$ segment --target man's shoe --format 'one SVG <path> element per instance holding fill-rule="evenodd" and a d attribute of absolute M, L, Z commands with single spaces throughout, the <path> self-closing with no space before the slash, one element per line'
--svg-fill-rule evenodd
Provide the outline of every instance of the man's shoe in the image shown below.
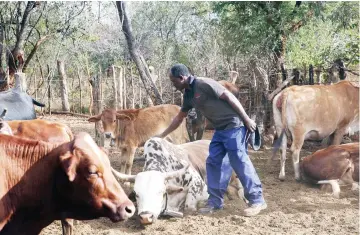
<path fill-rule="evenodd" d="M 198 212 L 202 214 L 210 214 L 214 212 L 215 211 L 222 209 L 223 208 L 216 208 L 210 205 L 206 205 L 205 207 L 199 209 Z"/>
<path fill-rule="evenodd" d="M 260 211 L 266 209 L 267 207 L 267 205 L 265 201 L 264 203 L 260 204 L 255 204 L 251 205 L 247 208 L 244 211 L 244 215 L 248 217 L 254 216 L 258 214 L 259 214 Z"/>

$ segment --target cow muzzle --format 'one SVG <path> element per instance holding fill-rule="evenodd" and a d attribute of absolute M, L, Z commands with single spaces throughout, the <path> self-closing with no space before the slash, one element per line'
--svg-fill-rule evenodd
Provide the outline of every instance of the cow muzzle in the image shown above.
<path fill-rule="evenodd" d="M 112 137 L 112 134 L 110 132 L 105 132 L 104 134 L 106 139 L 107 138 L 108 139 Z"/>
<path fill-rule="evenodd" d="M 118 207 L 109 200 L 105 199 L 103 199 L 102 202 L 105 207 L 109 210 L 109 217 L 112 222 L 116 222 L 125 220 L 133 216 L 135 212 L 135 207 L 133 203 L 129 200 L 123 203 L 119 206 Z"/>
<path fill-rule="evenodd" d="M 155 223 L 155 219 L 154 215 L 150 212 L 141 212 L 139 215 L 140 223 L 144 225 L 152 224 L 154 221 Z"/>

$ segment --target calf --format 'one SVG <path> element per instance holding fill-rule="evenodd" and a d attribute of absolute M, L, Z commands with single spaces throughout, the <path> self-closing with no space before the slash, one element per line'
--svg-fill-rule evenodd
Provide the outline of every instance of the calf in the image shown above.
<path fill-rule="evenodd" d="M 325 149 L 319 150 L 311 155 L 304 158 L 300 164 L 301 173 L 303 178 L 311 182 L 314 182 L 320 184 L 330 184 L 332 187 L 333 193 L 335 197 L 339 198 L 340 194 L 340 189 L 339 184 L 351 184 L 353 190 L 358 189 L 359 175 L 359 143 L 352 143 L 348 144 L 331 146 Z"/>
<path fill-rule="evenodd" d="M 296 180 L 300 180 L 299 161 L 299 156 L 304 140 L 321 140 L 330 136 L 332 139 L 332 145 L 339 145 L 343 136 L 348 131 L 350 126 L 354 130 L 359 130 L 359 89 L 358 84 L 347 81 L 342 81 L 332 85 L 320 85 L 292 86 L 285 89 L 276 96 L 273 101 L 273 112 L 276 130 L 279 139 L 275 144 L 275 153 L 277 148 L 281 145 L 281 167 L 279 177 L 281 180 L 285 180 L 285 163 L 286 157 L 287 135 L 292 136 L 292 144 L 290 149 L 292 153 L 292 157 Z"/>
<path fill-rule="evenodd" d="M 106 109 L 99 115 L 89 118 L 88 121 L 92 122 L 96 122 L 101 120 L 104 128 L 104 134 L 106 138 L 114 138 L 116 146 L 120 151 L 121 161 L 121 167 L 120 171 L 127 174 L 131 174 L 131 170 L 136 149 L 144 145 L 145 142 L 151 137 L 161 133 L 170 125 L 173 119 L 178 113 L 180 110 L 180 106 L 165 104 L 167 105 L 161 105 L 140 109 L 133 109 L 117 111 L 113 109 Z M 187 142 L 185 123 L 184 123 L 167 137 L 174 143 L 179 144 Z"/>
<path fill-rule="evenodd" d="M 208 155 L 210 140 L 202 140 L 180 145 L 175 145 L 163 139 L 157 138 L 152 138 L 145 143 L 144 153 L 146 161 L 142 172 L 135 175 L 124 175 L 113 170 L 114 174 L 122 181 L 130 181 L 135 182 L 134 187 L 140 220 L 141 224 L 151 224 L 162 214 L 178 216 L 183 215 L 178 211 L 185 210 L 196 211 L 198 203 L 207 200 L 208 196 L 206 181 L 206 159 Z M 232 182 L 232 184 L 241 182 L 237 181 Z M 231 179 L 236 180 L 235 176 Z M 236 186 L 242 187 L 241 184 Z M 230 164 L 227 160 L 226 164 Z"/>
<path fill-rule="evenodd" d="M 87 133 L 78 133 L 72 141 L 62 144 L 53 144 L 0 134 L 0 164 L 2 169 L 0 173 L 0 234 L 38 234 L 45 227 L 55 220 L 67 218 L 86 220 L 102 217 L 109 217 L 114 223 L 131 217 L 135 210 L 134 205 L 128 198 L 112 174 L 109 160 L 107 156 Z"/>

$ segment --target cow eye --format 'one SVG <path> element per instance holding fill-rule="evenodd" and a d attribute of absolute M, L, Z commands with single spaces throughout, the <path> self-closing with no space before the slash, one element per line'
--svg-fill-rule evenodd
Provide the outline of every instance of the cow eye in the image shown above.
<path fill-rule="evenodd" d="M 115 123 L 116 121 L 116 119 L 112 121 Z"/>
<path fill-rule="evenodd" d="M 93 165 L 89 167 L 88 172 L 89 176 L 92 177 L 97 177 L 99 176 L 98 172 L 98 168 L 97 170 L 96 166 Z"/>

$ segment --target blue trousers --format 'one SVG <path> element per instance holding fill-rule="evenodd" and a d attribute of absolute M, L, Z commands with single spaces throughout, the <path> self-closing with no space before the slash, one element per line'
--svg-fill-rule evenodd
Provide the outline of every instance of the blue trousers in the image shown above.
<path fill-rule="evenodd" d="M 209 155 L 206 162 L 207 177 L 208 191 L 209 195 L 208 204 L 216 208 L 223 208 L 223 196 L 227 189 L 233 168 L 244 188 L 244 197 L 248 200 L 250 205 L 255 204 L 262 204 L 264 200 L 262 193 L 262 185 L 254 167 L 248 155 L 247 144 L 245 138 L 247 128 L 245 127 L 236 128 L 227 130 L 216 130 L 211 141 L 209 149 Z"/>

